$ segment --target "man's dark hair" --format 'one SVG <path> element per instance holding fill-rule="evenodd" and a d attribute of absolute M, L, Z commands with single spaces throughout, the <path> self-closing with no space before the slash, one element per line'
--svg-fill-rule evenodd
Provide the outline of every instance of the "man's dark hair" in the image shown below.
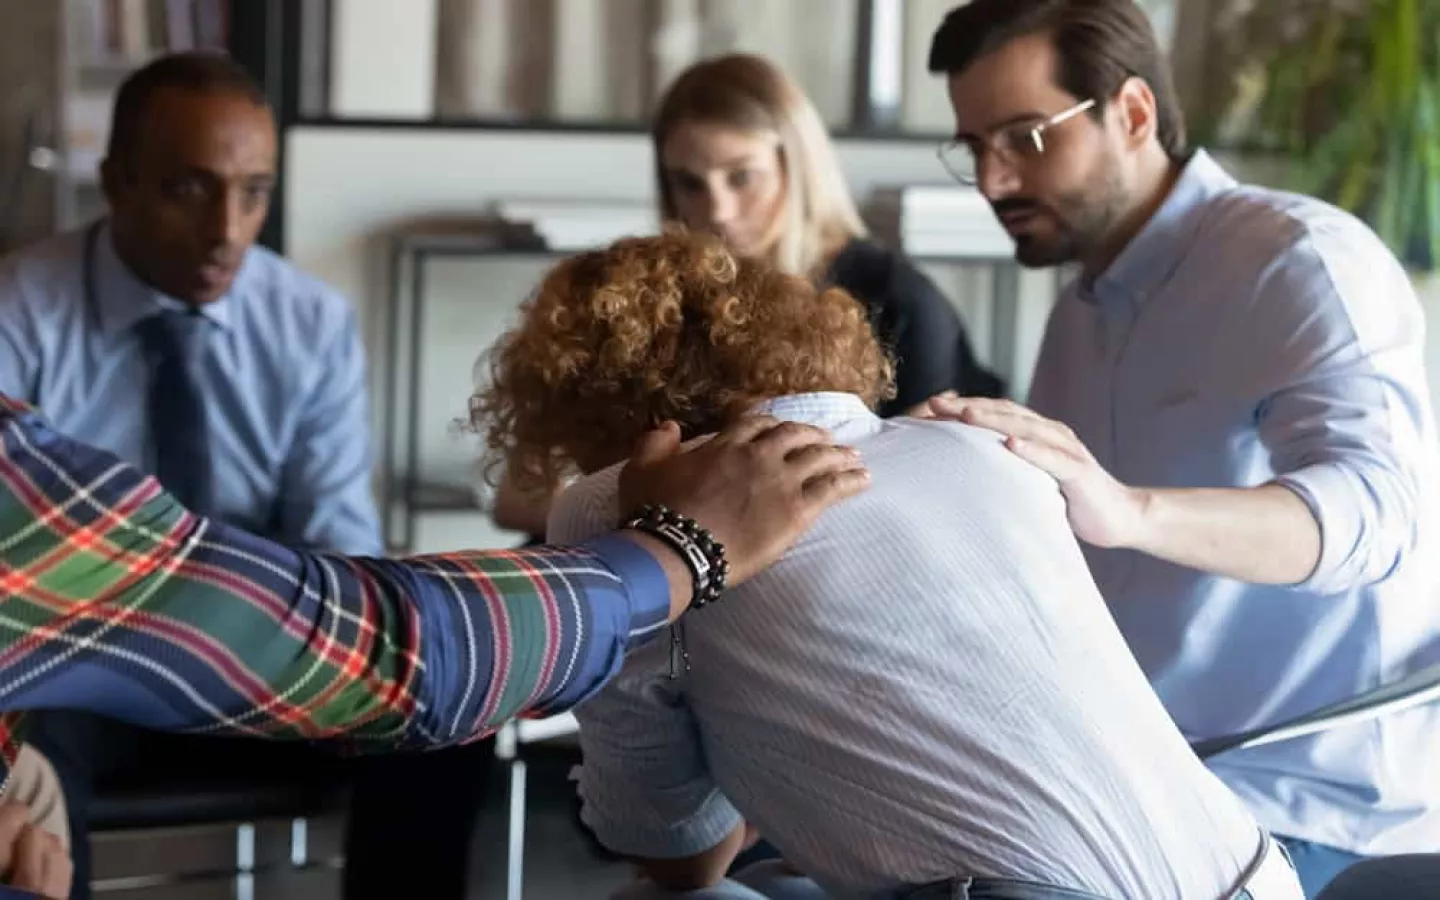
<path fill-rule="evenodd" d="M 1107 102 L 1130 76 L 1145 80 L 1155 97 L 1157 110 L 1157 136 L 1169 158 L 1179 161 L 1186 156 L 1186 129 L 1167 59 L 1162 52 L 1147 14 L 1132 0 L 973 0 L 950 11 L 933 37 L 927 68 L 934 74 L 954 74 L 964 71 L 977 59 L 1023 36 L 1048 33 L 1057 56 L 1056 83 L 1080 100 L 1095 99 L 1092 115 L 1099 119 Z"/>
<path fill-rule="evenodd" d="M 137 144 L 148 108 L 155 94 L 166 88 L 175 88 L 197 92 L 230 93 L 248 100 L 260 107 L 268 107 L 268 101 L 260 85 L 243 66 L 228 56 L 218 52 L 196 51 L 161 56 L 129 75 L 117 91 L 107 149 L 107 154 L 112 160 L 127 161 Z"/>

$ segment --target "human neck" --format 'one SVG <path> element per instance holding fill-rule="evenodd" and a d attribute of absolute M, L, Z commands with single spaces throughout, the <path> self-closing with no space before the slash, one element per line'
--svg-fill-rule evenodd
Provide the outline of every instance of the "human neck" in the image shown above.
<path fill-rule="evenodd" d="M 1184 166 L 1172 160 L 1158 148 L 1144 160 L 1131 203 L 1121 214 L 1095 251 L 1081 259 L 1085 282 L 1092 282 L 1107 270 L 1162 206 L 1172 190 Z"/>
<path fill-rule="evenodd" d="M 166 296 L 171 296 L 150 274 L 150 267 L 145 263 L 146 255 L 123 226 L 112 219 L 110 225 L 112 244 L 117 258 L 128 273 L 147 288 Z"/>

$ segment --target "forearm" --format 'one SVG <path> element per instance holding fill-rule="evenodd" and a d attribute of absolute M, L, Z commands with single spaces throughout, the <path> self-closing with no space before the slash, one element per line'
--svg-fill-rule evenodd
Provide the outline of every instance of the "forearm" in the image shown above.
<path fill-rule="evenodd" d="M 1307 505 L 1291 490 L 1277 483 L 1242 489 L 1138 489 L 1139 525 L 1131 548 L 1176 564 L 1247 582 L 1269 584 L 1297 584 L 1309 577 L 1319 561 L 1321 544 L 1320 528 Z"/>
<path fill-rule="evenodd" d="M 549 551 L 524 555 L 456 554 L 402 563 L 297 553 L 237 532 L 220 529 L 198 539 L 190 556 L 163 561 L 137 578 L 25 629 L 8 619 L 1 643 L 9 650 L 28 638 L 28 653 L 7 653 L 0 665 L 0 683 L 15 686 L 0 695 L 0 710 L 51 707 L 85 708 L 163 730 L 199 730 L 287 739 L 349 738 L 376 749 L 447 744 L 488 732 L 518 713 L 566 709 L 593 693 L 618 667 L 634 632 L 644 632 L 624 585 L 599 556 L 586 551 Z M 54 666 L 57 657 L 91 634 L 94 648 Z M 650 620 L 664 622 L 670 597 L 663 587 Z M 45 613 L 27 603 L 22 613 L 34 621 Z M 99 633 L 94 626 L 102 620 L 114 623 Z"/>
<path fill-rule="evenodd" d="M 448 743 L 481 734 L 522 711 L 563 709 L 587 697 L 617 669 L 630 643 L 656 633 L 691 590 L 683 564 L 644 539 L 604 538 L 591 549 L 453 554 L 402 562 L 297 552 L 227 527 L 191 517 L 147 478 L 101 452 L 72 443 L 37 425 L 31 430 L 12 423 L 3 430 L 0 483 L 0 572 L 9 582 L 0 615 L 0 711 L 47 707 L 89 709 L 155 728 L 307 739 L 352 736 L 383 747 Z"/>

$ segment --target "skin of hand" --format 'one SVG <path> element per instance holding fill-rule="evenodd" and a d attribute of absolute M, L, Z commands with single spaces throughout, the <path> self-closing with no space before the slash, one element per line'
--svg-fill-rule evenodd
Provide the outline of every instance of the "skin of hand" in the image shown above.
<path fill-rule="evenodd" d="M 1132 547 L 1137 543 L 1144 528 L 1145 492 L 1117 481 L 1098 462 L 1067 425 L 1044 417 L 1013 401 L 984 398 L 962 398 L 948 392 L 935 397 L 915 409 L 916 417 L 953 420 L 998 432 L 1005 436 L 1005 445 L 1018 456 L 1040 468 L 1056 479 L 1065 497 L 1071 527 L 1078 538 L 1099 548 Z"/>
<path fill-rule="evenodd" d="M 798 423 L 783 423 L 769 416 L 747 416 L 708 440 L 682 447 L 679 426 L 671 422 L 643 436 L 620 478 L 621 509 L 631 513 L 646 504 L 663 504 L 694 519 L 725 547 L 731 586 L 742 582 L 779 558 L 814 522 L 825 509 L 866 489 L 870 476 L 853 449 L 834 446 L 827 431 Z"/>
<path fill-rule="evenodd" d="M 73 864 L 60 839 L 30 822 L 30 810 L 22 804 L 7 802 L 0 805 L 0 871 L 3 882 L 11 887 L 56 900 L 69 897 L 73 875 Z"/>

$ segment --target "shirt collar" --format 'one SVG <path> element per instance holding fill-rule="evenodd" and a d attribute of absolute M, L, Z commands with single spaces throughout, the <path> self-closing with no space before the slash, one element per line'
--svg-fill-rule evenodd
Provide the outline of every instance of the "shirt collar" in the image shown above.
<path fill-rule="evenodd" d="M 878 420 L 878 416 L 857 395 L 838 392 L 815 392 L 788 395 L 761 402 L 752 407 L 751 413 L 769 415 L 784 421 L 796 421 L 831 430 L 843 424 L 860 419 Z"/>
<path fill-rule="evenodd" d="M 151 287 L 140 280 L 119 257 L 114 245 L 112 229 L 107 219 L 99 225 L 94 241 L 93 260 L 86 260 L 86 279 L 93 278 L 93 296 L 88 297 L 103 331 L 108 334 L 116 334 L 132 328 L 138 322 L 162 310 L 184 310 L 188 307 L 182 302 Z M 228 292 L 219 299 L 200 308 L 201 315 L 221 328 L 229 327 L 234 296 L 243 289 L 247 272 L 251 270 L 251 255 L 248 251 Z"/>
<path fill-rule="evenodd" d="M 1099 299 L 1121 298 L 1141 302 L 1161 287 L 1182 260 L 1200 223 L 1203 209 L 1209 201 L 1239 184 L 1205 150 L 1196 150 L 1185 166 L 1162 205 L 1113 262 L 1082 295 L 1089 293 Z"/>

